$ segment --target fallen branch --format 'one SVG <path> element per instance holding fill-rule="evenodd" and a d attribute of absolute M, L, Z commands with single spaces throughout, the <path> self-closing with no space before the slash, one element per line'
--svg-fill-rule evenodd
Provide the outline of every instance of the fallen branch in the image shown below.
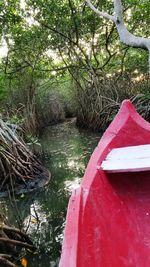
<path fill-rule="evenodd" d="M 0 242 L 6 243 L 9 244 L 13 244 L 13 245 L 22 247 L 27 248 L 33 251 L 36 250 L 36 247 L 27 243 L 20 241 L 7 238 L 0 237 Z"/>
<path fill-rule="evenodd" d="M 4 266 L 13 267 L 19 267 L 17 265 L 11 262 L 7 259 L 3 257 L 0 256 L 0 267 L 2 263 Z"/>

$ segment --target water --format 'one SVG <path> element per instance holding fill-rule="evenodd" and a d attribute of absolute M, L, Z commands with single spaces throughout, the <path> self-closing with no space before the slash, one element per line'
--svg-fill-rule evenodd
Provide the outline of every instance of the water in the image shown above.
<path fill-rule="evenodd" d="M 71 120 L 61 124 L 47 128 L 44 132 L 40 141 L 46 154 L 45 165 L 51 172 L 52 177 L 50 183 L 44 188 L 34 193 L 19 196 L 16 201 L 18 212 L 24 223 L 24 229 L 28 228 L 28 232 L 31 236 L 35 244 L 38 248 L 38 253 L 34 254 L 28 253 L 25 256 L 28 262 L 28 267 L 57 267 L 58 265 L 61 249 L 61 245 L 63 237 L 63 232 L 65 221 L 68 200 L 72 190 L 77 187 L 78 187 L 82 178 L 88 161 L 93 150 L 96 146 L 100 138 L 100 134 L 93 133 L 77 129 L 75 125 L 75 121 Z M 1 208 L 5 209 L 10 222 L 15 223 L 18 218 L 16 215 L 16 208 L 13 203 L 9 203 L 5 200 L 1 204 Z"/>

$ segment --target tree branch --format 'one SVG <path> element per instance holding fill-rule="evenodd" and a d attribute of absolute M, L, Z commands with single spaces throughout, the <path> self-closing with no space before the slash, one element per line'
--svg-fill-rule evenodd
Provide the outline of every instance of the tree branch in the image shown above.
<path fill-rule="evenodd" d="M 86 0 L 86 1 L 88 5 L 98 16 L 103 17 L 107 19 L 112 20 L 114 23 L 115 21 L 115 17 L 113 16 L 108 14 L 108 13 L 101 11 L 103 12 L 100 11 L 96 8 L 94 6 L 91 2 L 90 0 Z"/>
<path fill-rule="evenodd" d="M 129 32 L 126 27 L 124 23 L 123 15 L 122 10 L 122 4 L 121 0 L 114 0 L 114 16 L 112 16 L 104 12 L 99 11 L 98 9 L 94 7 L 90 0 L 85 0 L 89 7 L 99 16 L 108 19 L 112 20 L 116 25 L 117 29 L 120 39 L 121 42 L 128 46 L 136 48 L 140 48 L 148 50 L 149 54 L 149 75 L 150 73 L 150 38 L 138 37 Z"/>
<path fill-rule="evenodd" d="M 134 35 L 128 31 L 124 24 L 124 21 L 122 13 L 122 5 L 121 0 L 114 0 L 114 4 L 115 22 L 117 29 L 121 42 L 122 42 L 128 46 L 130 46 L 136 48 L 140 48 L 148 50 L 150 50 L 150 38 L 138 37 Z"/>

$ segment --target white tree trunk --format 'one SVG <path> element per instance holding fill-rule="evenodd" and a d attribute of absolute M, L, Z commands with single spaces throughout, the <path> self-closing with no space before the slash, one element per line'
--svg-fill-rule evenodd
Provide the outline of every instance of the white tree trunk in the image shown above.
<path fill-rule="evenodd" d="M 148 65 L 149 63 L 149 77 L 150 75 L 150 38 L 138 37 L 129 32 L 126 27 L 124 23 L 123 15 L 122 10 L 122 4 L 121 0 L 114 0 L 114 15 L 109 15 L 109 14 L 102 11 L 100 11 L 96 8 L 93 5 L 90 0 L 85 0 L 88 5 L 97 15 L 113 21 L 116 25 L 117 30 L 120 38 L 120 41 L 126 45 L 129 46 L 137 48 L 140 48 L 148 50 L 149 54 L 149 60 Z"/>

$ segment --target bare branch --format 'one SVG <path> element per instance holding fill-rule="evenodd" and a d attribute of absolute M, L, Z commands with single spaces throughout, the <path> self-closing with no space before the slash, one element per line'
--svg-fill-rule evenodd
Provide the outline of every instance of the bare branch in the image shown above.
<path fill-rule="evenodd" d="M 122 12 L 122 5 L 121 0 L 114 0 L 114 4 L 115 22 L 118 32 L 121 42 L 122 42 L 127 45 L 132 47 L 145 49 L 148 50 L 150 49 L 150 38 L 138 37 L 129 32 L 125 26 L 124 23 Z"/>
<path fill-rule="evenodd" d="M 121 0 L 114 0 L 114 16 L 112 16 L 104 12 L 99 11 L 98 9 L 94 7 L 90 0 L 85 0 L 89 7 L 99 16 L 112 20 L 116 25 L 117 29 L 120 39 L 121 42 L 128 46 L 136 48 L 140 48 L 148 50 L 149 54 L 149 75 L 150 73 L 150 38 L 138 37 L 128 31 L 124 23 L 123 15 L 122 10 L 122 4 Z"/>
<path fill-rule="evenodd" d="M 91 2 L 90 0 L 86 0 L 86 2 L 88 5 L 98 16 L 103 17 L 107 19 L 112 20 L 114 23 L 115 21 L 115 17 L 111 15 L 108 14 L 108 13 L 101 11 L 103 12 L 100 11 L 96 8 L 94 6 Z"/>

